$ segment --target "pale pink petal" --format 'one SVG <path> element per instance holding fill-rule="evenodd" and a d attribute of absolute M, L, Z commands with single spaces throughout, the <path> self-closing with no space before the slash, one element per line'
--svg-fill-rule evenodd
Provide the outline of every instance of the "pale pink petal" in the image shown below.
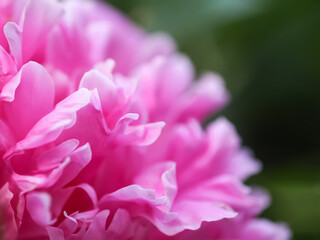
<path fill-rule="evenodd" d="M 195 200 L 186 198 L 186 199 L 177 200 L 177 204 L 173 207 L 172 211 L 177 212 L 177 217 L 173 221 L 166 225 L 158 226 L 159 230 L 168 235 L 174 235 L 187 229 L 192 230 L 196 230 L 200 228 L 202 222 L 207 222 L 218 221 L 227 218 L 233 218 L 237 216 L 237 213 L 232 210 L 231 208 L 224 204 L 219 202 Z"/>
<path fill-rule="evenodd" d="M 252 174 L 256 173 L 261 169 L 261 164 L 256 160 L 252 156 L 248 150 L 241 148 L 241 140 L 236 131 L 235 127 L 227 120 L 223 118 L 220 118 L 211 124 L 210 124 L 207 131 L 210 144 L 209 150 L 207 154 L 207 159 L 211 159 L 211 164 L 214 164 L 215 168 L 214 173 L 218 175 L 218 174 L 223 173 L 228 174 L 232 174 L 240 179 L 245 179 Z"/>
<path fill-rule="evenodd" d="M 10 50 L 15 60 L 15 62 L 19 69 L 21 67 L 23 63 L 22 56 L 22 31 L 23 31 L 16 23 L 12 22 L 8 22 L 4 27 L 3 30 L 9 45 Z"/>
<path fill-rule="evenodd" d="M 55 221 L 52 217 L 50 209 L 51 205 L 51 199 L 50 195 L 44 192 L 31 192 L 26 195 L 26 207 L 31 217 L 35 222 L 41 226 L 47 226 L 53 224 Z"/>
<path fill-rule="evenodd" d="M 168 114 L 170 110 L 175 111 L 174 109 L 175 105 L 172 105 L 173 101 L 176 104 L 178 100 L 185 90 L 188 88 L 192 81 L 193 75 L 193 68 L 188 58 L 181 55 L 175 55 L 170 57 L 158 57 L 149 63 L 143 65 L 133 74 L 141 79 L 140 80 L 139 92 L 146 105 L 152 120 L 166 120 Z"/>
<path fill-rule="evenodd" d="M 55 24 L 59 21 L 63 14 L 63 10 L 61 5 L 58 1 L 52 0 L 29 0 L 24 11 L 23 22 L 21 23 L 22 35 L 22 63 L 23 63 L 29 60 L 40 46 L 44 43 L 47 35 Z"/>
<path fill-rule="evenodd" d="M 256 219 L 251 221 L 247 224 L 243 230 L 241 235 L 241 239 L 246 240 L 289 240 L 291 237 L 291 233 L 287 226 L 285 224 L 281 223 L 273 223 L 265 219 Z"/>
<path fill-rule="evenodd" d="M 178 197 L 184 199 L 191 199 L 200 201 L 219 202 L 223 203 L 231 207 L 237 211 L 244 211 L 248 213 L 257 213 L 257 210 L 261 210 L 261 206 L 265 204 L 265 199 L 260 195 L 250 195 L 252 190 L 241 182 L 232 176 L 228 175 L 224 175 L 205 181 L 201 182 L 197 185 L 183 191 Z"/>
<path fill-rule="evenodd" d="M 221 109 L 229 100 L 229 94 L 225 88 L 224 83 L 220 76 L 212 73 L 207 73 L 201 77 L 195 85 L 181 98 L 177 104 L 178 106 L 176 110 L 177 112 L 177 119 L 180 121 L 185 121 L 191 118 L 195 118 L 202 121 L 211 114 Z"/>
<path fill-rule="evenodd" d="M 175 53 L 176 47 L 174 40 L 171 37 L 165 33 L 154 33 L 154 34 L 147 36 L 144 40 L 139 52 L 138 51 L 137 56 L 135 62 L 136 67 L 137 66 L 142 63 L 149 62 L 147 61 L 152 61 L 153 58 L 160 56 L 168 56 Z"/>
<path fill-rule="evenodd" d="M 106 56 L 107 47 L 109 43 L 110 39 L 110 26 L 111 25 L 106 22 L 101 20 L 102 21 L 96 21 L 89 24 L 86 30 L 87 30 L 88 41 L 91 45 L 89 46 L 91 50 L 90 53 L 89 57 L 92 63 L 100 62 L 105 60 Z"/>

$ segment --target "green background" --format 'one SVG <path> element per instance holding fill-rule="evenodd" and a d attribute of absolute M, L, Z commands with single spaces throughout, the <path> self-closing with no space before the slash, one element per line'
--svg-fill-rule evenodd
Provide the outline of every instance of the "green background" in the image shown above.
<path fill-rule="evenodd" d="M 313 0 L 147 0 L 129 0 L 125 1 L 113 0 L 109 2 L 115 6 L 148 31 L 165 31 L 171 34 L 177 41 L 180 51 L 190 56 L 199 73 L 209 70 L 213 70 L 222 74 L 232 95 L 232 101 L 222 113 L 234 123 L 243 139 L 244 144 L 253 149 L 257 157 L 263 162 L 264 168 L 262 172 L 248 181 L 249 185 L 260 185 L 268 189 L 272 196 L 272 204 L 262 215 L 276 221 L 284 221 L 289 224 L 294 234 L 294 239 L 320 239 L 320 137 L 320 106 L 320 0 Z"/>

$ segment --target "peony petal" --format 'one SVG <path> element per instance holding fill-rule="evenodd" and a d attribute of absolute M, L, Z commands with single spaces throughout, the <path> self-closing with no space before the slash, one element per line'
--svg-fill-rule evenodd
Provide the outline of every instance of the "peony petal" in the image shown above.
<path fill-rule="evenodd" d="M 46 229 L 48 233 L 49 237 L 50 240 L 65 240 L 64 234 L 62 229 L 56 227 L 48 226 L 47 225 Z"/>
<path fill-rule="evenodd" d="M 93 220 L 84 236 L 84 239 L 94 239 L 101 240 L 106 239 L 106 230 L 105 228 L 107 219 L 109 215 L 110 211 L 108 210 L 104 210 L 100 212 L 99 212 Z"/>
<path fill-rule="evenodd" d="M 117 88 L 112 79 L 103 75 L 103 74 L 96 70 L 91 70 L 84 75 L 80 83 L 79 89 L 80 88 L 86 88 L 90 90 L 94 90 L 96 88 L 98 92 L 102 107 L 102 109 L 104 113 L 108 113 L 112 111 L 112 110 L 116 105 L 117 104 L 118 92 Z"/>
<path fill-rule="evenodd" d="M 30 131 L 24 139 L 17 143 L 15 147 L 11 149 L 7 152 L 5 157 L 8 157 L 14 153 L 18 152 L 25 149 L 29 149 L 41 146 L 53 141 L 57 139 L 64 130 L 70 128 L 75 124 L 77 111 L 88 105 L 90 102 L 91 96 L 91 92 L 86 89 L 81 89 L 71 95 L 63 101 L 56 105 L 55 109 L 50 113 L 41 119 Z"/>
<path fill-rule="evenodd" d="M 53 80 L 45 69 L 40 64 L 33 62 L 29 62 L 23 66 L 18 75 L 20 84 L 15 91 L 15 96 L 12 102 L 4 102 L 3 104 L 4 112 L 13 131 L 18 139 L 22 139 L 37 121 L 52 110 L 54 101 L 54 95 Z"/>
<path fill-rule="evenodd" d="M 40 171 L 46 171 L 58 166 L 64 158 L 68 157 L 77 147 L 79 145 L 79 141 L 75 139 L 71 139 L 62 143 L 56 147 L 46 152 L 42 155 L 36 160 L 37 164 L 37 169 Z"/>
<path fill-rule="evenodd" d="M 16 73 L 17 69 L 16 65 L 15 65 L 14 61 L 11 56 L 7 53 L 1 45 L 0 46 L 0 78 L 4 76 L 2 75 L 11 75 L 15 73 Z M 0 88 L 1 90 L 1 86 L 0 84 Z"/>
<path fill-rule="evenodd" d="M 251 188 L 247 187 L 240 181 L 232 176 L 228 175 L 221 175 L 221 176 L 201 182 L 199 184 L 192 187 L 186 190 L 178 196 L 180 198 L 197 200 L 198 201 L 219 202 L 229 206 L 238 211 L 245 211 L 249 214 L 254 212 L 255 213 L 259 210 L 261 210 L 261 206 L 264 205 L 264 199 L 259 196 L 251 195 Z"/>
<path fill-rule="evenodd" d="M 13 240 L 16 239 L 17 233 L 18 232 L 16 223 L 15 218 L 15 214 L 12 207 L 10 203 L 13 197 L 13 193 L 9 190 L 9 185 L 7 182 L 0 190 L 0 216 L 2 221 L 4 221 L 5 222 L 1 223 L 1 227 L 2 231 L 1 232 L 3 239 L 9 240 Z"/>
<path fill-rule="evenodd" d="M 91 158 L 91 150 L 89 144 L 85 144 L 85 145 L 78 148 L 69 156 L 70 160 L 68 164 L 66 164 L 65 168 L 64 166 L 63 173 L 54 187 L 58 189 L 62 187 L 78 176 L 78 175 L 86 165 L 90 162 Z"/>
<path fill-rule="evenodd" d="M 281 223 L 273 223 L 265 219 L 257 219 L 250 221 L 242 230 L 241 239 L 246 240 L 287 240 L 291 239 L 291 233 L 287 226 L 285 224 Z"/>
<path fill-rule="evenodd" d="M 151 189 L 155 190 L 156 196 L 159 198 L 165 196 L 167 199 L 167 208 L 169 211 L 173 202 L 177 192 L 177 188 L 175 168 L 175 162 L 163 162 L 155 164 L 150 167 L 145 169 L 135 178 L 134 182 L 140 186 L 146 189 Z M 161 179 L 161 182 L 158 180 Z"/>
<path fill-rule="evenodd" d="M 191 118 L 195 118 L 201 121 L 203 121 L 208 115 L 218 111 L 229 102 L 229 94 L 225 88 L 222 78 L 218 75 L 211 73 L 207 73 L 201 77 L 199 81 L 181 98 L 177 104 L 176 115 L 176 119 L 179 121 L 185 121 Z"/>
<path fill-rule="evenodd" d="M 145 146 L 149 145 L 153 143 L 157 140 L 160 135 L 162 130 L 166 123 L 162 122 L 155 122 L 157 123 L 152 123 L 135 126 L 129 126 L 124 133 L 125 134 L 123 137 L 119 138 L 120 142 L 128 142 L 131 144 L 139 146 Z"/>
<path fill-rule="evenodd" d="M 216 121 L 209 125 L 207 132 L 210 145 L 209 150 L 207 153 L 207 159 L 211 159 L 212 163 L 210 163 L 215 165 L 215 169 L 214 173 L 217 174 L 223 173 L 227 174 L 231 174 L 237 177 L 242 180 L 247 178 L 252 174 L 257 173 L 261 168 L 261 164 L 255 159 L 254 159 L 249 151 L 240 147 L 241 145 L 241 140 L 238 135 L 234 126 L 227 120 L 223 118 L 216 119 Z M 206 164 L 203 161 L 202 164 Z"/>
<path fill-rule="evenodd" d="M 126 210 L 122 209 L 118 209 L 114 215 L 111 223 L 107 230 L 107 234 L 108 238 L 115 238 L 124 239 L 128 239 L 134 234 L 130 228 L 132 228 L 132 226 L 130 226 L 131 222 L 131 219 L 129 214 Z"/>
<path fill-rule="evenodd" d="M 12 22 L 8 22 L 4 27 L 3 30 L 7 40 L 8 41 L 10 50 L 15 60 L 15 62 L 18 68 L 20 68 L 21 67 L 23 63 L 22 56 L 22 31 L 23 31 L 16 23 Z"/>
<path fill-rule="evenodd" d="M 23 29 L 22 36 L 22 63 L 27 62 L 35 53 L 37 49 L 43 44 L 45 40 L 47 35 L 55 24 L 59 21 L 63 14 L 63 10 L 61 5 L 58 1 L 52 0 L 29 0 L 24 12 L 23 21 L 21 28 Z"/>
<path fill-rule="evenodd" d="M 159 32 L 148 36 L 144 39 L 143 43 L 137 55 L 135 65 L 138 66 L 142 63 L 149 62 L 147 61 L 152 61 L 155 57 L 162 56 L 168 56 L 174 54 L 176 47 L 174 40 L 168 35 L 165 33 Z"/>
<path fill-rule="evenodd" d="M 51 199 L 50 195 L 44 192 L 31 192 L 26 195 L 26 207 L 31 217 L 35 222 L 41 226 L 47 226 L 53 224 L 55 221 L 52 217 L 50 209 L 51 205 Z"/>

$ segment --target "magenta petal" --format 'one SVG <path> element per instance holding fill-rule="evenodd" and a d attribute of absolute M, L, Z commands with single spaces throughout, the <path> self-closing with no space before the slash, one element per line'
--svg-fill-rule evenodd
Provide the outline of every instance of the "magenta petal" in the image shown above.
<path fill-rule="evenodd" d="M 84 184 L 81 184 L 70 187 L 63 188 L 56 191 L 53 195 L 53 202 L 52 211 L 55 215 L 59 215 L 62 211 L 63 206 L 67 200 L 76 189 L 80 189 L 84 191 L 91 201 L 93 206 L 93 209 L 96 209 L 98 205 L 98 201 L 96 193 L 94 189 L 88 184 L 82 183 Z"/>
<path fill-rule="evenodd" d="M 13 240 L 16 239 L 17 233 L 17 227 L 15 219 L 15 215 L 11 205 L 10 202 L 11 201 L 13 197 L 13 193 L 8 189 L 8 184 L 7 182 L 0 190 L 0 204 L 1 220 L 5 222 L 1 223 L 1 228 L 3 229 L 2 234 L 3 239 L 9 240 Z"/>
<path fill-rule="evenodd" d="M 74 233 L 78 227 L 78 223 L 76 219 L 71 216 L 69 216 L 64 210 L 64 214 L 65 218 L 59 225 L 59 229 L 60 227 L 63 231 L 65 235 L 69 235 Z"/>
<path fill-rule="evenodd" d="M 48 226 L 47 225 L 46 229 L 48 233 L 49 237 L 50 240 L 65 240 L 64 234 L 62 229 L 56 227 Z"/>
<path fill-rule="evenodd" d="M 106 239 L 106 231 L 105 227 L 106 225 L 106 221 L 109 215 L 110 211 L 108 210 L 104 210 L 100 212 L 99 212 L 93 220 L 84 236 L 84 239 L 94 239 L 101 240 Z"/>
<path fill-rule="evenodd" d="M 107 236 L 110 238 L 123 239 L 127 239 L 133 235 L 134 234 L 132 231 L 132 226 L 130 226 L 131 222 L 131 219 L 129 214 L 126 210 L 122 209 L 118 209 L 120 210 L 117 210 L 107 231 Z"/>
<path fill-rule="evenodd" d="M 0 156 L 11 146 L 15 143 L 15 138 L 10 129 L 5 122 L 0 119 Z"/>
<path fill-rule="evenodd" d="M 63 173 L 59 179 L 60 180 L 56 183 L 55 188 L 59 188 L 65 185 L 76 177 L 85 166 L 90 162 L 91 158 L 91 150 L 89 144 L 83 145 L 85 146 L 80 147 L 73 152 L 68 158 L 70 159 L 66 165 L 63 170 Z"/>
<path fill-rule="evenodd" d="M 16 66 L 13 59 L 12 58 L 4 49 L 0 44 L 0 75 L 2 78 L 4 74 L 5 75 L 14 74 L 17 70 Z M 0 90 L 2 86 L 0 84 Z"/>

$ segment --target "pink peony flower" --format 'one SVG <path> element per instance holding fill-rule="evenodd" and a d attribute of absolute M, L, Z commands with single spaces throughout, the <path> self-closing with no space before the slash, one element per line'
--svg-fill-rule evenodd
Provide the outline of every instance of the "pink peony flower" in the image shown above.
<path fill-rule="evenodd" d="M 147 34 L 109 6 L 94 1 L 56 0 L 7 0 L 0 2 L 0 25 L 3 30 L 0 35 L 0 209 L 1 235 L 3 239 L 175 239 L 288 239 L 291 234 L 284 224 L 277 224 L 256 217 L 269 203 L 268 195 L 263 191 L 245 186 L 242 181 L 261 170 L 261 166 L 248 149 L 242 147 L 234 126 L 224 118 L 217 119 L 204 130 L 200 124 L 209 116 L 228 104 L 229 95 L 220 76 L 213 73 L 206 73 L 195 82 L 193 66 L 188 58 L 176 52 L 173 40 L 163 33 Z"/>

